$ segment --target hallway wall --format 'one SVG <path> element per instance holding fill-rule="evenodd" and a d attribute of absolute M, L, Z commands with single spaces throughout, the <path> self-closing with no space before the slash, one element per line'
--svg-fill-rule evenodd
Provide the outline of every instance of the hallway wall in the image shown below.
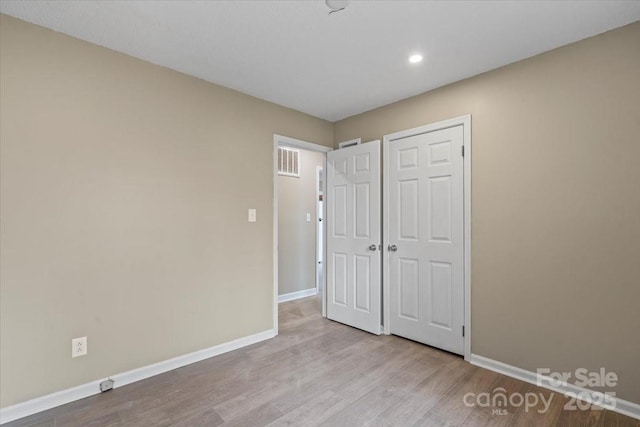
<path fill-rule="evenodd" d="M 316 225 L 317 221 L 316 202 L 316 166 L 323 166 L 324 154 L 300 149 L 300 178 L 284 176 L 278 176 L 279 253 L 278 258 L 278 294 L 282 295 L 316 287 Z M 311 213 L 311 222 L 306 222 L 306 213 Z"/>

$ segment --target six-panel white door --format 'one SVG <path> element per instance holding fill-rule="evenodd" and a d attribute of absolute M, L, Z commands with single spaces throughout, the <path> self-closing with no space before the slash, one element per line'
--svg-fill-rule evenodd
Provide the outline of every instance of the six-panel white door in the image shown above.
<path fill-rule="evenodd" d="M 326 267 L 327 298 L 326 303 L 328 318 L 375 334 L 380 334 L 381 316 L 381 223 L 380 140 L 337 150 L 327 153 L 326 193 L 327 237 L 326 242 L 327 256 L 325 261 Z"/>
<path fill-rule="evenodd" d="M 463 188 L 463 125 L 410 136 L 385 142 L 385 249 L 388 262 L 385 266 L 385 285 L 388 289 L 389 301 L 389 332 L 458 354 L 464 354 L 463 326 L 464 322 L 464 215 Z"/>

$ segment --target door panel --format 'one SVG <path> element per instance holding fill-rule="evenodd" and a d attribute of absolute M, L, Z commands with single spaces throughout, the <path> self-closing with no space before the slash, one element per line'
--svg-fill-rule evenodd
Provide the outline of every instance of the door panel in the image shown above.
<path fill-rule="evenodd" d="M 399 216 L 398 214 L 400 239 L 417 241 L 419 239 L 418 232 L 418 179 L 411 179 L 409 180 L 399 181 L 398 185 L 399 191 Z"/>
<path fill-rule="evenodd" d="M 332 230 L 333 230 L 332 237 L 339 238 L 347 238 L 347 184 L 342 185 L 338 185 L 332 188 L 333 198 L 329 198 L 335 202 L 327 204 L 333 208 L 329 211 L 334 215 L 330 215 L 329 223 L 333 225 Z"/>
<path fill-rule="evenodd" d="M 355 263 L 355 295 L 354 308 L 367 313 L 371 311 L 370 291 L 371 286 L 370 279 L 371 264 L 369 256 L 354 255 Z"/>
<path fill-rule="evenodd" d="M 398 262 L 399 272 L 398 284 L 399 296 L 398 316 L 412 320 L 419 320 L 419 277 L 418 273 L 419 269 L 419 259 L 399 258 Z"/>
<path fill-rule="evenodd" d="M 385 199 L 388 215 L 385 222 L 388 249 L 389 289 L 389 329 L 392 334 L 396 334 L 459 354 L 464 352 L 462 329 L 464 322 L 464 267 L 463 180 L 463 125 L 453 127 L 385 142 L 388 168 Z"/>
<path fill-rule="evenodd" d="M 333 264 L 333 279 L 330 288 L 332 290 L 333 298 L 332 300 L 333 304 L 340 305 L 346 307 L 347 305 L 347 273 L 348 255 L 343 253 L 334 253 L 333 256 L 334 263 Z"/>
<path fill-rule="evenodd" d="M 376 334 L 380 334 L 381 316 L 381 254 L 379 247 L 381 240 L 381 217 L 380 142 L 376 141 L 328 152 L 327 156 L 326 193 L 328 231 L 327 236 L 327 318 Z"/>

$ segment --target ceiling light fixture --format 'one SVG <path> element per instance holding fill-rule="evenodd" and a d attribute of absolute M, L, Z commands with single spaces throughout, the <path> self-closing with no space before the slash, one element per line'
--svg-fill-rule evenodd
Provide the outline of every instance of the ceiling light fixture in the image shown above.
<path fill-rule="evenodd" d="M 409 57 L 409 62 L 413 64 L 415 64 L 420 62 L 423 60 L 423 56 L 419 54 L 414 54 Z"/>
<path fill-rule="evenodd" d="M 348 5 L 350 2 L 350 0 L 325 0 L 326 5 L 332 10 L 329 13 L 329 15 L 336 12 L 344 10 Z"/>

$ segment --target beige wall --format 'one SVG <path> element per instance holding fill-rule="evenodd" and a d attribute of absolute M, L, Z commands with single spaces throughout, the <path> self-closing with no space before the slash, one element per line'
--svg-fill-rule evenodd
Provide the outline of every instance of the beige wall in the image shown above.
<path fill-rule="evenodd" d="M 278 211 L 279 229 L 279 243 L 278 271 L 279 295 L 315 288 L 316 274 L 316 226 L 317 222 L 316 193 L 316 166 L 323 166 L 324 154 L 300 149 L 300 178 L 282 176 L 278 177 L 278 192 L 279 206 Z M 306 222 L 306 213 L 311 213 L 311 222 Z"/>
<path fill-rule="evenodd" d="M 277 133 L 329 146 L 334 142 L 330 123 L 2 15 L 0 23 L 1 261 L 0 315 L 1 335 L 1 407 L 272 328 L 272 258 L 273 192 L 272 169 L 273 133 Z M 71 359 L 70 339 L 87 335 L 89 356 Z M 247 223 L 247 208 L 257 208 L 258 223 Z"/>
<path fill-rule="evenodd" d="M 549 368 L 568 372 L 579 367 L 612 370 L 620 376 L 618 396 L 640 404 L 640 165 L 640 22 L 618 29 L 455 84 L 335 123 L 335 142 L 360 137 L 368 141 L 393 132 L 470 113 L 472 118 L 472 352 L 526 369 Z M 424 68 L 437 66 L 426 62 Z"/>

